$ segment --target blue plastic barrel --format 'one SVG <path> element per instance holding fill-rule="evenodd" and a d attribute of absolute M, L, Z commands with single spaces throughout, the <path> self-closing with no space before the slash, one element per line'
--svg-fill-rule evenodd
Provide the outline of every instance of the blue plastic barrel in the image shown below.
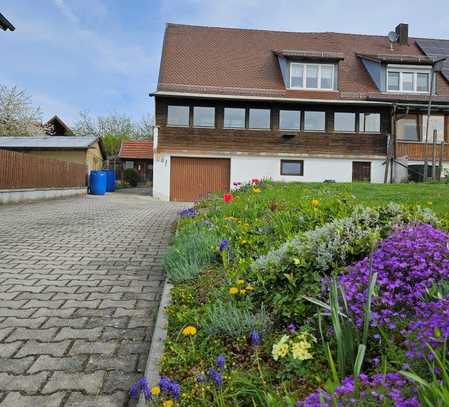
<path fill-rule="evenodd" d="M 97 195 L 104 195 L 106 192 L 107 180 L 107 176 L 106 172 L 102 171 L 91 171 L 90 174 L 90 194 Z"/>
<path fill-rule="evenodd" d="M 110 169 L 106 170 L 103 170 L 106 172 L 107 176 L 107 182 L 106 191 L 109 192 L 114 192 L 116 188 L 115 187 L 115 181 L 116 175 L 114 170 Z"/>

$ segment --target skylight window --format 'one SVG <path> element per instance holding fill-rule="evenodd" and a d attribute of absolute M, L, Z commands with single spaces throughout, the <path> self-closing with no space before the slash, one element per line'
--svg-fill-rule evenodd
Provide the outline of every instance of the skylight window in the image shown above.
<path fill-rule="evenodd" d="M 330 64 L 298 63 L 290 63 L 290 88 L 295 89 L 329 90 L 333 90 L 334 88 L 335 65 Z"/>
<path fill-rule="evenodd" d="M 419 93 L 428 93 L 430 88 L 431 72 L 429 68 L 423 68 L 419 67 L 415 68 L 411 67 L 389 66 L 387 70 L 387 90 L 390 92 Z"/>

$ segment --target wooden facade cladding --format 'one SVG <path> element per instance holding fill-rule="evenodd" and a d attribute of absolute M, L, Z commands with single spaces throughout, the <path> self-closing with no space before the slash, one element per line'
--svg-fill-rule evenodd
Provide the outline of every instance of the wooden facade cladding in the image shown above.
<path fill-rule="evenodd" d="M 389 109 L 384 107 L 366 107 L 342 105 L 306 104 L 271 102 L 222 101 L 199 99 L 185 99 L 156 97 L 156 124 L 159 128 L 157 152 L 233 153 L 258 154 L 324 155 L 335 156 L 385 156 L 387 151 L 387 135 L 389 131 L 390 119 Z M 215 128 L 196 128 L 192 126 L 192 115 L 189 127 L 166 127 L 167 105 L 191 106 L 202 106 L 215 107 Z M 223 129 L 224 107 L 256 108 L 271 109 L 271 129 L 266 130 L 242 129 Z M 333 132 L 333 111 L 344 112 L 360 112 L 381 113 L 381 133 L 339 133 Z M 326 131 L 322 132 L 296 131 L 283 131 L 278 129 L 279 113 L 281 109 L 289 110 L 326 111 Z"/>
<path fill-rule="evenodd" d="M 396 145 L 396 155 L 398 158 L 402 157 L 406 157 L 410 160 L 416 161 L 420 161 L 424 160 L 425 143 L 417 142 L 398 142 Z M 449 145 L 446 141 L 443 148 L 443 161 L 449 161 Z M 441 143 L 437 143 L 435 147 L 435 152 L 436 160 L 438 161 L 440 157 L 441 151 Z M 430 162 L 432 158 L 432 144 L 428 142 L 427 147 L 427 157 Z"/>

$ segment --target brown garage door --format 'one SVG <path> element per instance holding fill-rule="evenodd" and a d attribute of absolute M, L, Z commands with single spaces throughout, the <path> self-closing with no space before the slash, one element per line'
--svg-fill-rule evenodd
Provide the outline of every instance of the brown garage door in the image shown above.
<path fill-rule="evenodd" d="M 224 193 L 229 191 L 230 181 L 230 159 L 201 158 L 171 157 L 171 164 L 170 189 L 170 201 L 191 202 L 206 197 L 209 193 L 216 192 Z"/>
<path fill-rule="evenodd" d="M 371 162 L 356 162 L 355 160 L 352 164 L 352 181 L 355 182 L 370 182 L 371 180 Z"/>

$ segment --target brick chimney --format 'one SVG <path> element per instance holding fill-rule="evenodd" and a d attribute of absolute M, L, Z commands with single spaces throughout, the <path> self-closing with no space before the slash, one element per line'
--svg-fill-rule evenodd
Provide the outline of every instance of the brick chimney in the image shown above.
<path fill-rule="evenodd" d="M 404 23 L 401 23 L 396 26 L 395 31 L 398 36 L 398 43 L 401 45 L 407 45 L 408 43 L 408 24 Z"/>

